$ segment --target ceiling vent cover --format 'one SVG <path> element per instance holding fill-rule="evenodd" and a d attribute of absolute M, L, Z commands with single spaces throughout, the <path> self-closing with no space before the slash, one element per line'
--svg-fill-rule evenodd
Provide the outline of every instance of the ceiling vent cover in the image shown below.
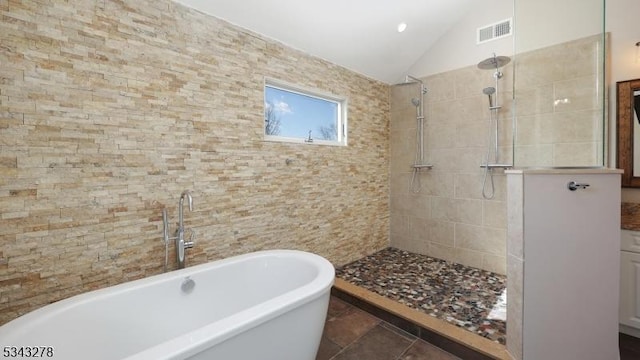
<path fill-rule="evenodd" d="M 493 24 L 491 24 L 477 29 L 477 44 L 479 44 L 498 39 L 504 37 L 512 35 L 512 19 L 510 18 Z"/>

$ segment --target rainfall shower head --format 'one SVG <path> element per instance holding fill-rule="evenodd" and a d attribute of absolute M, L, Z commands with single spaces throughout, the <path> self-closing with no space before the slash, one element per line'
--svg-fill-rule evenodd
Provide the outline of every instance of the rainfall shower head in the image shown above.
<path fill-rule="evenodd" d="M 484 94 L 488 96 L 489 102 L 489 106 L 491 109 L 494 105 L 493 96 L 495 94 L 496 90 L 496 88 L 494 87 L 487 87 L 482 90 L 482 91 Z"/>
<path fill-rule="evenodd" d="M 512 60 L 506 56 L 496 56 L 494 52 L 493 57 L 491 57 L 486 59 L 478 63 L 477 67 L 482 70 L 494 70 L 494 76 L 497 80 L 503 77 L 503 73 L 498 69 L 509 63 Z"/>
<path fill-rule="evenodd" d="M 497 69 L 502 67 L 509 63 L 512 60 L 507 56 L 496 56 L 494 53 L 494 56 L 486 59 L 477 64 L 478 69 L 487 70 L 497 70 Z"/>
<path fill-rule="evenodd" d="M 400 86 L 405 85 L 420 84 L 422 85 L 423 84 L 422 80 L 421 80 L 410 75 L 406 75 L 403 81 L 393 85 L 398 85 Z"/>
<path fill-rule="evenodd" d="M 412 104 L 417 107 L 420 106 L 421 102 L 420 99 L 416 98 L 412 98 L 411 101 Z"/>
<path fill-rule="evenodd" d="M 414 77 L 410 75 L 406 75 L 404 81 L 394 85 L 399 86 L 410 85 L 415 84 L 419 84 L 420 86 L 420 90 L 422 94 L 426 94 L 427 92 L 426 86 L 424 85 L 423 81 L 418 78 Z"/>

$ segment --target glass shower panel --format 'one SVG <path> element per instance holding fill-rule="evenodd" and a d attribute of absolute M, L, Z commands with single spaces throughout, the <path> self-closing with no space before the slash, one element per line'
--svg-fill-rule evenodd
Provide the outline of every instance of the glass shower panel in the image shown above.
<path fill-rule="evenodd" d="M 514 165 L 518 167 L 604 167 L 606 109 L 605 76 L 606 36 L 604 29 L 604 0 L 515 0 L 515 46 L 516 53 L 514 67 Z"/>

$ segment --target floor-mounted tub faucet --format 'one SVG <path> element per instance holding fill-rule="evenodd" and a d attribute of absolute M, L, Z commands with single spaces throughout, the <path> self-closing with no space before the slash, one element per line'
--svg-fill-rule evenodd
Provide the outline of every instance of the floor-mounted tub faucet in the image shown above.
<path fill-rule="evenodd" d="M 181 193 L 179 204 L 179 218 L 178 227 L 176 231 L 176 251 L 178 268 L 181 269 L 185 267 L 185 249 L 193 247 L 194 243 L 194 233 L 191 229 L 191 236 L 189 241 L 185 241 L 184 237 L 185 231 L 183 220 L 183 211 L 184 199 L 187 198 L 188 203 L 190 211 L 193 211 L 193 199 L 190 191 L 186 190 Z"/>

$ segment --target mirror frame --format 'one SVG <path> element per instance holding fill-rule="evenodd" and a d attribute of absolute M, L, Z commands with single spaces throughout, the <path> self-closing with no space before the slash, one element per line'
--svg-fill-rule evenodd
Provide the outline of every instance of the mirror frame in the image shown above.
<path fill-rule="evenodd" d="M 627 187 L 640 188 L 640 177 L 633 177 L 633 170 L 634 158 L 633 149 L 634 140 L 640 141 L 640 139 L 634 139 L 633 123 L 634 119 L 633 113 L 634 109 L 633 98 L 634 91 L 640 91 L 640 79 L 634 79 L 625 81 L 617 82 L 617 150 L 617 163 L 619 168 L 624 170 L 622 177 L 622 187 Z"/>

